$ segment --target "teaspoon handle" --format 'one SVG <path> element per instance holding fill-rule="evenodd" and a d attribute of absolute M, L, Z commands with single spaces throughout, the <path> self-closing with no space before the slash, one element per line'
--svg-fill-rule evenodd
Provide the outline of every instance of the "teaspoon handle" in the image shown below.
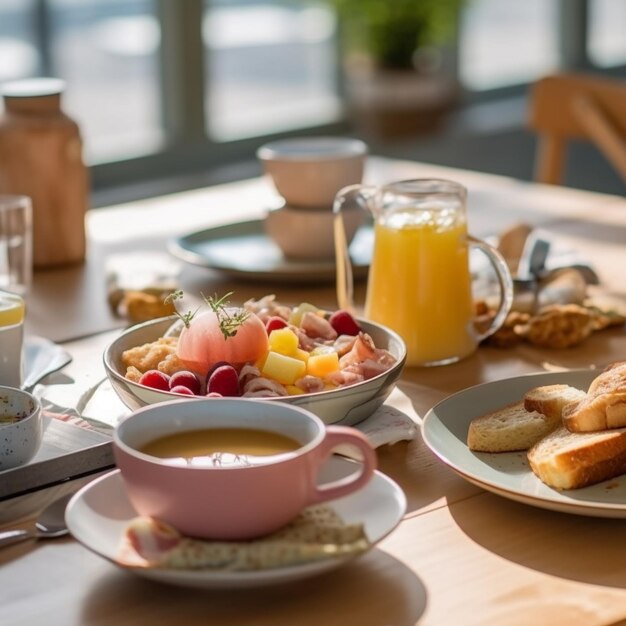
<path fill-rule="evenodd" d="M 35 534 L 28 530 L 21 529 L 17 530 L 12 530 L 0 532 L 0 547 L 2 547 L 14 544 L 30 538 L 34 538 Z"/>

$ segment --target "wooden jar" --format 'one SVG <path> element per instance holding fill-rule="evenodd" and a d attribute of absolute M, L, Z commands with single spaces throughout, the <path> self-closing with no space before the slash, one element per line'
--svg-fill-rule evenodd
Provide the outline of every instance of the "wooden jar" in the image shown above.
<path fill-rule="evenodd" d="M 78 125 L 61 111 L 61 95 L 65 86 L 63 80 L 40 78 L 7 83 L 2 87 L 5 109 L 4 115 L 0 119 L 0 193 L 28 195 L 33 201 L 33 262 L 36 269 L 82 262 L 86 254 L 85 215 L 88 205 L 89 186 L 87 169 L 82 159 L 82 143 Z"/>

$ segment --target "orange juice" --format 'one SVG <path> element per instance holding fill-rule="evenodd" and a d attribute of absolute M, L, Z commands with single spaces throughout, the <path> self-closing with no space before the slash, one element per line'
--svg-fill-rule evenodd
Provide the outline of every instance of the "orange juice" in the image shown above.
<path fill-rule="evenodd" d="M 7 327 L 16 325 L 22 323 L 24 319 L 25 310 L 24 301 L 20 296 L 10 293 L 0 291 L 0 327 Z"/>
<path fill-rule="evenodd" d="M 23 357 L 22 353 L 23 341 L 23 325 L 25 310 L 24 301 L 20 296 L 10 293 L 0 291 L 0 384 L 12 387 L 19 387 L 22 381 L 23 373 Z"/>
<path fill-rule="evenodd" d="M 466 228 L 464 220 L 449 224 L 441 224 L 431 220 L 424 223 L 407 222 L 398 226 L 383 222 L 376 222 L 374 250 L 369 275 L 365 311 L 365 317 L 389 327 L 399 333 L 407 345 L 407 365 L 429 365 L 455 361 L 468 355 L 475 349 L 477 341 L 472 322 L 473 314 Z"/>

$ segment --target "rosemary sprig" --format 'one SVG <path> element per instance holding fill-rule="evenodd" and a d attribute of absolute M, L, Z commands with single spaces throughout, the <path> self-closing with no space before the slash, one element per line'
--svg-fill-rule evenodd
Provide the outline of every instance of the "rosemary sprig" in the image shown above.
<path fill-rule="evenodd" d="M 242 309 L 238 309 L 231 313 L 228 309 L 229 301 L 227 300 L 234 292 L 230 292 L 219 298 L 216 293 L 213 297 L 207 297 L 202 294 L 203 298 L 207 304 L 216 315 L 221 332 L 225 339 L 235 336 L 240 326 L 247 320 L 250 315 L 249 311 Z"/>
<path fill-rule="evenodd" d="M 182 321 L 186 328 L 189 328 L 191 322 L 197 313 L 200 308 L 199 306 L 194 312 L 190 310 L 182 314 L 176 309 L 176 301 L 183 298 L 183 290 L 176 290 L 169 294 L 164 300 L 165 304 L 174 303 L 175 313 Z"/>

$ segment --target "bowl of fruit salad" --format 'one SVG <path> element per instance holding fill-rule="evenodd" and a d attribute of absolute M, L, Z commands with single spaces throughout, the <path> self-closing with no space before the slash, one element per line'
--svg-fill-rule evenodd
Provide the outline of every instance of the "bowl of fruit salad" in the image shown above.
<path fill-rule="evenodd" d="M 209 298 L 201 310 L 153 320 L 131 327 L 115 339 L 104 352 L 104 365 L 111 384 L 123 402 L 133 410 L 151 404 L 180 398 L 221 397 L 261 398 L 270 402 L 288 403 L 310 410 L 327 423 L 356 424 L 372 414 L 386 399 L 401 374 L 406 358 L 406 347 L 399 335 L 381 325 L 354 317 L 346 311 L 327 312 L 307 302 L 291 307 L 280 304 L 270 295 L 258 300 L 251 300 L 238 307 L 230 306 L 225 299 Z"/>

